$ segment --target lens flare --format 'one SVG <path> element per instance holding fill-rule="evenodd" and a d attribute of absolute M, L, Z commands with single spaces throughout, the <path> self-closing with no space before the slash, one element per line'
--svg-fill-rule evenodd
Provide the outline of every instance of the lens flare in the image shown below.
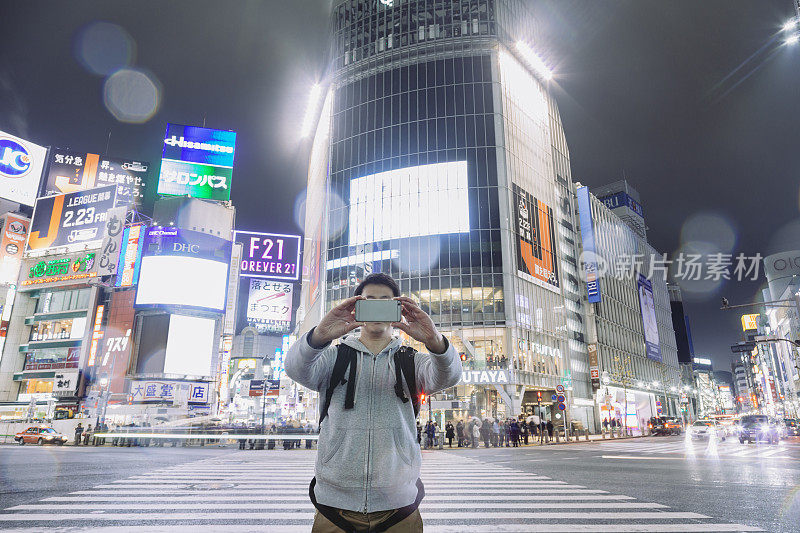
<path fill-rule="evenodd" d="M 154 116 L 160 105 L 160 98 L 161 90 L 160 85 L 154 76 L 141 70 L 123 68 L 114 73 L 106 79 L 103 89 L 105 106 L 118 121 L 129 123 L 144 123 Z"/>
<path fill-rule="evenodd" d="M 91 23 L 80 30 L 74 41 L 74 54 L 78 62 L 91 73 L 105 76 L 119 69 L 132 65 L 135 55 L 135 42 L 125 29 L 113 23 L 99 21 Z"/>
<path fill-rule="evenodd" d="M 736 244 L 737 236 L 732 222 L 721 215 L 710 213 L 699 213 L 689 217 L 684 223 L 681 230 L 681 243 L 685 245 L 693 245 L 697 247 L 710 249 L 708 253 L 732 253 Z"/>

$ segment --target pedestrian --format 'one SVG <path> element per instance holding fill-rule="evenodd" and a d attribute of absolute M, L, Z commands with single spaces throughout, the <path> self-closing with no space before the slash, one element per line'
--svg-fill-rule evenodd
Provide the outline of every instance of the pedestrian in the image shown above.
<path fill-rule="evenodd" d="M 464 424 L 462 420 L 458 420 L 456 425 L 457 447 L 463 447 L 465 440 L 465 429 Z"/>
<path fill-rule="evenodd" d="M 418 420 L 416 424 L 417 432 L 417 442 L 418 446 L 421 446 L 421 440 L 422 428 L 421 424 Z"/>
<path fill-rule="evenodd" d="M 92 433 L 92 426 L 93 425 L 89 424 L 86 429 L 83 435 L 83 443 L 86 447 L 87 446 L 89 445 L 89 441 Z"/>
<path fill-rule="evenodd" d="M 510 435 L 513 447 L 519 447 L 520 442 L 520 429 L 519 425 L 515 419 L 510 424 L 509 428 L 510 432 Z"/>
<path fill-rule="evenodd" d="M 452 449 L 452 443 L 453 439 L 455 436 L 455 429 L 452 423 L 448 422 L 445 427 L 445 435 L 448 441 L 448 447 Z"/>
<path fill-rule="evenodd" d="M 484 443 L 485 448 L 489 448 L 490 444 L 491 437 L 492 431 L 492 425 L 488 418 L 484 419 L 483 423 L 480 427 L 481 436 Z"/>
<path fill-rule="evenodd" d="M 333 307 L 318 324 L 294 343 L 285 356 L 286 375 L 309 389 L 322 393 L 318 458 L 309 490 L 310 498 L 316 509 L 312 533 L 335 531 L 337 527 L 345 531 L 371 529 L 422 532 L 422 520 L 418 507 L 425 493 L 419 474 L 422 454 L 412 446 L 420 393 L 427 395 L 455 386 L 461 378 L 462 368 L 457 351 L 439 331 L 429 316 L 410 298 L 402 296 L 396 281 L 385 273 L 374 273 L 365 277 L 357 287 L 354 296 Z M 398 301 L 402 317 L 399 322 L 356 322 L 355 313 L 357 301 Z M 425 347 L 429 353 L 418 353 L 391 335 L 395 327 Z M 360 327 L 359 336 L 348 336 L 336 347 L 330 343 Z"/>
<path fill-rule="evenodd" d="M 425 448 L 428 449 L 434 446 L 434 443 L 436 430 L 435 426 L 432 421 L 428 421 L 426 428 L 426 444 Z"/>
<path fill-rule="evenodd" d="M 497 421 L 493 419 L 492 426 L 492 436 L 491 434 L 492 439 L 492 443 L 493 447 L 498 447 L 499 438 L 500 432 L 500 427 Z"/>
<path fill-rule="evenodd" d="M 554 431 L 554 427 L 552 421 L 548 421 L 546 425 L 546 428 L 549 440 L 552 440 Z"/>
<path fill-rule="evenodd" d="M 603 432 L 608 432 L 609 422 L 607 416 L 605 419 L 604 417 L 602 424 Z"/>
<path fill-rule="evenodd" d="M 527 421 L 523 419 L 523 420 L 520 425 L 520 431 L 524 444 L 524 445 L 528 445 L 529 433 L 529 429 Z"/>
<path fill-rule="evenodd" d="M 74 445 L 79 447 L 80 443 L 82 434 L 84 429 L 81 423 L 79 422 L 74 431 Z"/>
<path fill-rule="evenodd" d="M 546 432 L 547 425 L 544 420 L 541 420 L 540 425 L 540 442 L 549 442 L 547 439 L 547 430 Z"/>
<path fill-rule="evenodd" d="M 511 431 L 511 422 L 507 419 L 504 424 L 505 444 L 506 447 L 510 447 L 511 445 L 512 432 Z"/>
<path fill-rule="evenodd" d="M 476 448 L 478 445 L 480 438 L 481 434 L 480 432 L 480 428 L 477 423 L 473 423 L 472 428 L 472 448 Z"/>

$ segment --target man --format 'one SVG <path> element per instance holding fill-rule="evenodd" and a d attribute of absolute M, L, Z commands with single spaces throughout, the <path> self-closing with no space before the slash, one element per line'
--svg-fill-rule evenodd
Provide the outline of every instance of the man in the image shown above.
<path fill-rule="evenodd" d="M 84 429 L 81 423 L 79 422 L 74 431 L 74 445 L 79 447 L 81 440 Z"/>
<path fill-rule="evenodd" d="M 408 355 L 400 340 L 392 336 L 392 328 L 397 328 L 424 345 L 430 353 L 413 353 L 410 357 L 416 394 L 428 395 L 456 385 L 461 375 L 461 362 L 456 350 L 437 329 L 428 315 L 410 298 L 401 296 L 397 283 L 387 274 L 368 275 L 356 288 L 355 295 L 332 309 L 319 324 L 296 342 L 288 351 L 285 362 L 286 374 L 304 386 L 320 392 L 325 401 L 322 408 L 315 476 L 310 488 L 310 496 L 317 509 L 312 532 L 318 533 L 362 530 L 396 532 L 422 532 L 422 520 L 417 507 L 425 492 L 419 480 L 421 453 L 415 442 L 415 411 L 408 378 L 394 366 L 400 355 Z M 356 322 L 355 307 L 359 299 L 398 299 L 402 308 L 402 322 Z M 329 392 L 338 352 L 353 354 L 348 375 Z M 347 336 L 338 348 L 329 343 L 361 326 L 359 337 Z"/>

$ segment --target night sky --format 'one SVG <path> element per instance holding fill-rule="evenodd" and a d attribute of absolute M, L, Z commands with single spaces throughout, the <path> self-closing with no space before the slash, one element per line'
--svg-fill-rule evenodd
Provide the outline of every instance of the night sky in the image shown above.
<path fill-rule="evenodd" d="M 764 255 L 800 247 L 799 199 L 800 47 L 781 46 L 780 26 L 793 14 L 790 0 L 637 0 L 623 1 L 529 0 L 538 22 L 539 41 L 534 46 L 554 69 L 554 86 L 571 152 L 573 179 L 591 187 L 626 178 L 640 193 L 652 245 L 671 255 L 680 250 Z M 328 0 L 146 1 L 74 1 L 4 0 L 0 6 L 0 129 L 40 144 L 151 162 L 156 173 L 166 122 L 238 131 L 232 199 L 237 209 L 237 228 L 258 231 L 297 232 L 296 205 L 304 190 L 309 142 L 297 138 L 309 90 L 322 74 L 327 50 Z M 696 355 L 711 356 L 720 370 L 729 369 L 729 345 L 740 338 L 739 314 L 718 310 L 722 295 L 734 303 L 752 302 L 764 282 L 763 272 L 757 282 L 699 282 L 684 284 Z M 151 117 L 146 114 L 149 102 L 117 92 L 124 106 L 144 115 L 142 124 L 120 123 L 104 104 L 104 79 L 124 66 L 144 72 L 158 87 L 158 105 Z"/>

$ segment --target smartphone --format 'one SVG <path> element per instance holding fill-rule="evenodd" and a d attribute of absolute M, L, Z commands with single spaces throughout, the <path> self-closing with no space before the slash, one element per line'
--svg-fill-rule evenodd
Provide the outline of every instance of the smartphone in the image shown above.
<path fill-rule="evenodd" d="M 401 312 L 401 303 L 397 300 L 371 299 L 356 300 L 355 311 L 355 317 L 357 322 L 400 322 L 402 317 Z"/>

